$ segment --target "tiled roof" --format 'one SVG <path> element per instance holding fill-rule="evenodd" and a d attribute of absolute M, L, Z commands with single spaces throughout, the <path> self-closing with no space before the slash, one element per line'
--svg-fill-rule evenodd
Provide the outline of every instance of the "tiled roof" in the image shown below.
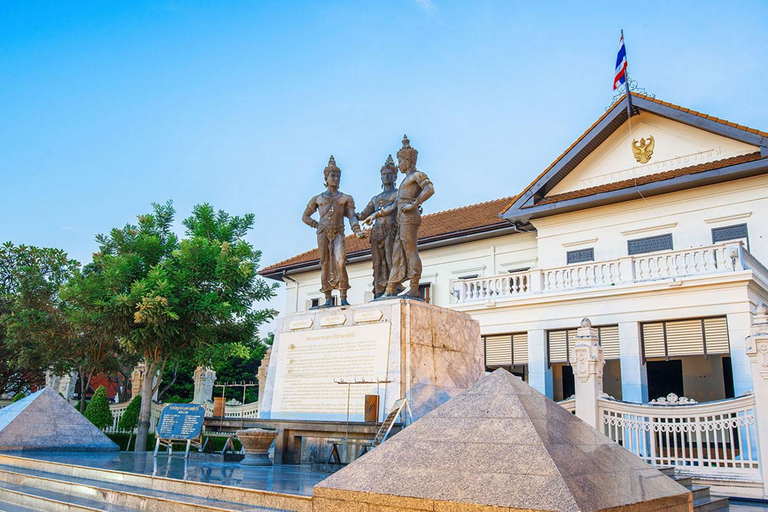
<path fill-rule="evenodd" d="M 541 173 L 518 195 L 506 204 L 501 212 L 503 214 L 513 206 L 518 197 L 524 194 L 534 186 L 554 166 L 574 147 L 589 134 L 591 130 L 601 122 L 613 109 L 618 107 L 625 100 L 625 95 L 622 95 L 619 99 L 577 139 Z M 768 138 L 768 133 L 734 123 L 686 108 L 648 96 L 632 92 L 631 96 L 636 97 L 703 118 Z"/>
<path fill-rule="evenodd" d="M 658 182 L 682 176 L 695 174 L 761 159 L 761 152 L 756 152 L 748 154 L 741 155 L 710 162 L 663 172 L 620 181 L 554 195 L 548 196 L 533 205 L 523 207 L 523 209 L 546 204 L 594 195 L 600 193 L 623 189 L 650 183 Z"/>
<path fill-rule="evenodd" d="M 511 196 L 499 199 L 430 214 L 424 216 L 419 231 L 419 243 L 448 238 L 474 232 L 510 226 L 508 222 L 499 217 L 499 213 L 502 207 L 510 201 Z M 265 268 L 260 271 L 260 275 L 273 275 L 288 269 L 309 266 L 319 261 L 318 251 L 316 248 Z M 346 250 L 348 256 L 357 256 L 364 255 L 370 252 L 370 242 L 365 239 L 358 239 L 355 235 L 351 234 L 346 237 Z M 315 239 L 307 235 L 308 239 Z"/>

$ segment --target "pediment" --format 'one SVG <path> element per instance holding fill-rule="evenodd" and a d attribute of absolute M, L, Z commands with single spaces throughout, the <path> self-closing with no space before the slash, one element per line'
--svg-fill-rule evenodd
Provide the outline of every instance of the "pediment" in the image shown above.
<path fill-rule="evenodd" d="M 661 173 L 758 151 L 760 147 L 749 144 L 645 111 L 641 112 L 622 124 L 548 192 L 545 197 Z M 646 142 L 653 136 L 653 152 L 646 164 L 638 161 L 632 148 L 633 140 L 639 145 L 642 137 Z"/>

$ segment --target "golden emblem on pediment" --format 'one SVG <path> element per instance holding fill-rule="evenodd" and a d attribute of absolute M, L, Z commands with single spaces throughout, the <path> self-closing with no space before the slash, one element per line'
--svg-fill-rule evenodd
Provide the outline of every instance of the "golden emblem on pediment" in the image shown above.
<path fill-rule="evenodd" d="M 633 154 L 637 162 L 644 164 L 648 162 L 652 157 L 655 145 L 655 141 L 653 136 L 649 136 L 647 140 L 645 138 L 641 138 L 639 142 L 633 138 L 632 147 Z"/>

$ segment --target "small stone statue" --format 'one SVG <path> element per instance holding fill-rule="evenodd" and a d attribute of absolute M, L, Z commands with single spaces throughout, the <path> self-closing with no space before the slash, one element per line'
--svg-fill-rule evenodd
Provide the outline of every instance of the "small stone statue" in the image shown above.
<path fill-rule="evenodd" d="M 389 215 L 376 217 L 370 232 L 371 249 L 373 266 L 373 282 L 374 298 L 379 298 L 385 293 L 392 265 L 393 249 L 397 233 L 396 213 L 393 208 Z M 390 154 L 381 170 L 382 192 L 372 198 L 366 207 L 357 215 L 358 219 L 366 219 L 374 213 L 394 203 L 397 198 L 397 190 L 395 186 L 397 175 L 397 168 Z"/>
<path fill-rule="evenodd" d="M 312 228 L 316 228 L 321 272 L 321 290 L 324 294 L 326 302 L 321 307 L 332 307 L 332 289 L 339 289 L 341 306 L 348 305 L 347 292 L 350 287 L 346 266 L 346 255 L 344 225 L 344 217 L 348 219 L 354 233 L 360 238 L 365 238 L 368 234 L 361 229 L 355 211 L 354 201 L 352 197 L 343 193 L 338 190 L 341 176 L 341 169 L 336 165 L 335 158 L 331 156 L 324 172 L 326 191 L 310 199 L 302 217 L 303 222 Z M 319 210 L 319 222 L 311 216 Z"/>
<path fill-rule="evenodd" d="M 405 280 L 409 280 L 411 285 L 405 297 L 420 299 L 419 285 L 422 269 L 422 264 L 418 254 L 418 230 L 421 223 L 421 205 L 434 194 L 433 184 L 425 173 L 416 169 L 418 151 L 412 147 L 406 134 L 403 139 L 403 146 L 397 153 L 399 169 L 405 176 L 399 187 L 396 201 L 391 205 L 375 212 L 363 222 L 367 225 L 372 224 L 375 219 L 389 215 L 395 212 L 398 230 L 393 249 L 393 261 L 384 298 L 397 296 L 397 289 Z"/>

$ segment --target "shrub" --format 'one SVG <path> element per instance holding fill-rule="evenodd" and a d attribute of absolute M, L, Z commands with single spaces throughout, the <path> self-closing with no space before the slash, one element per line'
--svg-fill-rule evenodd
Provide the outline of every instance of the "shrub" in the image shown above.
<path fill-rule="evenodd" d="M 171 395 L 164 399 L 163 398 L 163 403 L 170 404 L 183 404 L 190 403 L 192 399 L 187 399 L 183 398 L 179 395 Z"/>
<path fill-rule="evenodd" d="M 131 401 L 118 422 L 118 430 L 123 431 L 127 431 L 129 432 L 135 430 L 138 424 L 139 415 L 141 404 L 141 395 L 139 394 Z"/>
<path fill-rule="evenodd" d="M 130 438 L 130 451 L 135 451 L 135 445 L 136 438 L 135 434 L 132 434 L 124 432 L 117 432 L 113 433 L 106 433 L 107 436 L 119 446 L 120 451 L 126 451 Z M 153 451 L 155 446 L 155 435 L 151 433 L 148 436 L 147 443 L 145 447 L 145 451 Z"/>
<path fill-rule="evenodd" d="M 19 392 L 13 396 L 12 401 L 14 403 L 26 397 L 25 396 L 23 393 Z"/>
<path fill-rule="evenodd" d="M 97 388 L 86 408 L 84 415 L 88 419 L 98 428 L 102 430 L 113 425 L 113 417 L 109 407 L 109 401 L 106 392 L 106 388 L 102 385 Z"/>

